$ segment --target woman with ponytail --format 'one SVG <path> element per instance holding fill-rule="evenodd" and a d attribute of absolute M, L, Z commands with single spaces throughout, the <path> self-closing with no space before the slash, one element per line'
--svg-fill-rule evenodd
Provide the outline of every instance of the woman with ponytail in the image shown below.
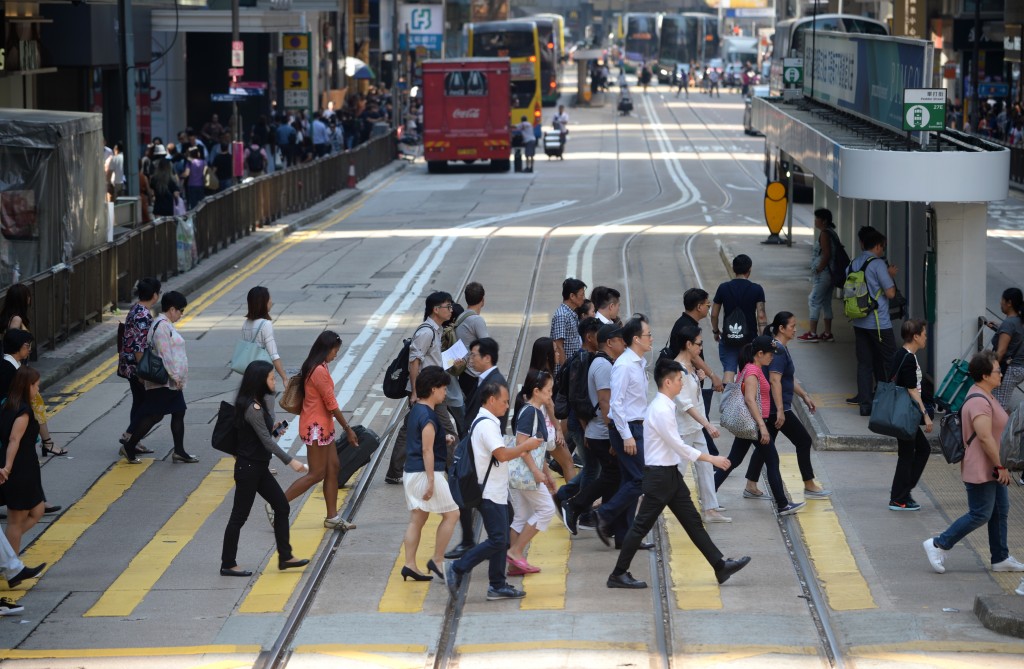
<path fill-rule="evenodd" d="M 988 326 L 996 332 L 992 340 L 992 348 L 996 355 L 1003 372 L 1001 384 L 993 391 L 993 396 L 1001 405 L 1005 411 L 1010 412 L 1014 390 L 1024 379 L 1024 326 L 1021 319 L 1024 314 L 1024 296 L 1020 288 L 1007 288 L 1003 293 L 1000 304 L 1001 310 L 1006 317 L 999 326 L 989 321 Z"/>
<path fill-rule="evenodd" d="M 812 414 L 816 411 L 816 404 L 795 377 L 795 365 L 787 347 L 796 335 L 796 318 L 791 312 L 783 311 L 776 314 L 773 321 L 765 330 L 764 334 L 773 338 L 776 352 L 768 369 L 771 398 L 770 412 L 766 423 L 773 445 L 780 431 L 792 442 L 796 450 L 797 460 L 803 482 L 805 499 L 826 499 L 833 493 L 829 490 L 825 490 L 815 482 L 810 455 L 812 439 L 792 408 L 794 394 L 803 400 Z M 760 452 L 754 452 L 747 470 L 748 489 L 752 484 L 756 491 L 763 463 Z"/>

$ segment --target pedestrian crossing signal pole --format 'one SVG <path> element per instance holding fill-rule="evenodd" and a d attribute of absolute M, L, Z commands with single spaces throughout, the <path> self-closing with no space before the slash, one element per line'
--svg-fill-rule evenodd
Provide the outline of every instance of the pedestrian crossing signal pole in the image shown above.
<path fill-rule="evenodd" d="M 764 206 L 765 220 L 770 233 L 769 237 L 761 243 L 765 244 L 778 245 L 787 244 L 779 235 L 786 220 L 788 205 L 787 189 L 783 183 L 776 181 L 768 184 L 765 191 Z"/>

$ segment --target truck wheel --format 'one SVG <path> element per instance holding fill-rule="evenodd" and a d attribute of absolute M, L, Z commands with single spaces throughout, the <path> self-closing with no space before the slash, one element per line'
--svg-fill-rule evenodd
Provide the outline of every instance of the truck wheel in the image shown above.
<path fill-rule="evenodd" d="M 492 160 L 491 165 L 492 171 L 499 172 L 508 172 L 511 167 L 511 161 L 507 159 L 503 160 Z"/>
<path fill-rule="evenodd" d="M 447 161 L 427 161 L 427 168 L 429 173 L 441 173 L 446 171 L 447 165 Z"/>

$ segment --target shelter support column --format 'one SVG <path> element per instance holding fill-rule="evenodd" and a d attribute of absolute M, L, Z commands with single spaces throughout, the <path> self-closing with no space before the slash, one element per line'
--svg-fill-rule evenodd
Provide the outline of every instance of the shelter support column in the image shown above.
<path fill-rule="evenodd" d="M 935 348 L 936 378 L 940 379 L 948 371 L 951 361 L 961 356 L 978 332 L 977 318 L 983 314 L 986 301 L 986 253 L 987 205 L 982 203 L 935 203 L 933 207 L 936 215 L 935 227 L 937 260 L 935 341 L 929 343 Z"/>

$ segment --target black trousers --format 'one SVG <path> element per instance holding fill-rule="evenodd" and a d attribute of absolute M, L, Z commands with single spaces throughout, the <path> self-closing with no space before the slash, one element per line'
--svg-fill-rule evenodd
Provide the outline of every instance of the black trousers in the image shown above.
<path fill-rule="evenodd" d="M 782 509 L 789 504 L 782 481 L 779 465 L 779 456 L 773 440 L 770 439 L 768 444 L 763 445 L 756 441 L 735 438 L 728 457 L 731 464 L 728 470 L 715 469 L 715 486 L 717 490 L 733 470 L 739 467 L 751 446 L 754 446 L 762 461 L 767 467 L 767 476 L 772 495 L 778 509 Z"/>
<path fill-rule="evenodd" d="M 810 457 L 813 441 L 809 434 L 794 412 L 790 410 L 785 412 L 785 421 L 782 427 L 781 431 L 794 445 L 802 481 L 813 480 L 814 474 Z M 747 480 L 758 482 L 764 462 L 761 451 L 755 450 L 751 457 L 746 476 Z M 773 413 L 766 419 L 766 423 L 771 441 L 774 445 L 780 430 L 774 427 L 777 415 Z"/>
<path fill-rule="evenodd" d="M 895 502 L 904 503 L 909 500 L 912 489 L 917 485 L 926 465 L 931 452 L 930 446 L 927 439 L 922 430 L 918 429 L 913 440 L 898 440 L 898 458 L 891 489 L 890 499 Z"/>
<path fill-rule="evenodd" d="M 888 380 L 888 374 L 897 348 L 892 328 L 879 330 L 854 327 L 855 339 L 855 351 L 857 363 L 857 396 L 861 409 L 870 412 L 874 393 L 874 383 Z"/>
<path fill-rule="evenodd" d="M 618 459 L 612 455 L 610 440 L 604 440 L 586 439 L 590 454 L 600 463 L 601 473 L 592 483 L 581 489 L 579 493 L 566 502 L 574 512 L 582 514 L 590 510 L 597 499 L 605 500 L 610 499 L 618 489 L 621 481 L 621 475 L 619 470 Z"/>
<path fill-rule="evenodd" d="M 616 565 L 617 570 L 627 571 L 640 544 L 648 532 L 653 528 L 666 506 L 679 521 L 691 540 L 713 568 L 724 557 L 706 531 L 678 467 L 674 466 L 646 466 L 644 470 L 642 489 L 643 499 L 635 519 L 624 540 Z"/>
<path fill-rule="evenodd" d="M 141 410 L 145 396 L 145 388 L 143 382 L 136 377 L 130 377 L 128 380 L 132 398 L 132 403 L 130 411 L 130 420 L 128 428 L 125 431 L 130 434 L 132 426 L 136 425 L 141 418 Z"/>
<path fill-rule="evenodd" d="M 248 517 L 257 493 L 270 504 L 275 513 L 274 530 L 279 560 L 286 561 L 293 557 L 289 541 L 289 504 L 282 489 L 273 475 L 269 472 L 269 463 L 238 459 L 234 468 L 234 479 L 236 484 L 232 511 L 225 531 L 222 551 L 221 568 L 229 569 L 237 566 L 236 557 L 240 532 Z"/>

